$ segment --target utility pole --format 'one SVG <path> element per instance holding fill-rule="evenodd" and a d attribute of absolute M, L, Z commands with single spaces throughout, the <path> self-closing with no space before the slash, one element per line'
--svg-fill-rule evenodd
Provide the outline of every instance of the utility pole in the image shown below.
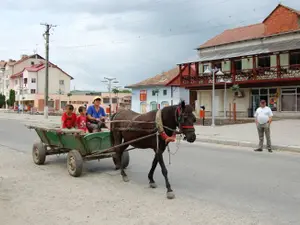
<path fill-rule="evenodd" d="M 50 31 L 52 27 L 56 27 L 56 25 L 54 25 L 46 23 L 41 23 L 41 25 L 46 27 L 45 33 L 43 35 L 45 39 L 46 43 L 45 44 L 46 58 L 45 56 L 46 62 L 46 66 L 45 81 L 45 85 L 44 102 L 44 116 L 47 120 L 48 116 L 48 103 L 49 95 L 48 91 L 49 83 L 49 41 Z"/>

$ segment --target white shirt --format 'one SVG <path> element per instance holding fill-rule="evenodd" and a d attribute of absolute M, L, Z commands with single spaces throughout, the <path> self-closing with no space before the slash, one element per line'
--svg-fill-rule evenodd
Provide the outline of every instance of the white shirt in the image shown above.
<path fill-rule="evenodd" d="M 273 115 L 272 110 L 267 106 L 263 107 L 259 107 L 256 111 L 255 116 L 259 124 L 264 124 L 268 122 L 270 117 L 274 116 Z"/>

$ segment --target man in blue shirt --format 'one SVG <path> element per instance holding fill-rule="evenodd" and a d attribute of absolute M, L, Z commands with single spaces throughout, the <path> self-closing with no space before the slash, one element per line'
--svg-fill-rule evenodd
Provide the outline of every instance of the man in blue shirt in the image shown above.
<path fill-rule="evenodd" d="M 100 106 L 101 104 L 101 97 L 97 96 L 93 99 L 93 105 L 90 105 L 87 110 L 87 121 L 88 119 L 87 128 L 88 128 L 90 132 L 97 132 L 101 131 L 101 128 L 105 126 L 103 122 L 104 122 L 107 115 L 106 114 L 104 108 Z"/>

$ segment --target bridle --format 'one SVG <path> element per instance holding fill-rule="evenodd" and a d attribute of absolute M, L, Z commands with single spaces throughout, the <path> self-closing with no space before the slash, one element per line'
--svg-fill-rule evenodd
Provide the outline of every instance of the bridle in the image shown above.
<path fill-rule="evenodd" d="M 179 127 L 180 133 L 183 133 L 183 130 L 187 130 L 190 129 L 194 130 L 195 129 L 193 125 L 184 125 L 184 120 L 186 115 L 185 114 L 184 109 L 183 111 L 182 106 L 178 106 L 175 111 L 175 115 L 176 125 Z"/>

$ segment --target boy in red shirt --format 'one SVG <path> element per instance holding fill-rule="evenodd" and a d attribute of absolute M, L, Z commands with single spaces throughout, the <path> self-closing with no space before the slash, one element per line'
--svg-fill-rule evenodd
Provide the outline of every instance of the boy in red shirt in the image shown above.
<path fill-rule="evenodd" d="M 74 111 L 74 109 L 73 105 L 67 105 L 65 111 L 62 116 L 62 128 L 64 128 L 71 129 L 76 127 L 76 114 L 72 111 Z"/>
<path fill-rule="evenodd" d="M 80 115 L 77 118 L 77 128 L 84 131 L 85 132 L 87 132 L 87 128 L 86 124 L 87 120 L 86 113 L 86 108 L 84 106 L 80 106 L 78 110 Z"/>

